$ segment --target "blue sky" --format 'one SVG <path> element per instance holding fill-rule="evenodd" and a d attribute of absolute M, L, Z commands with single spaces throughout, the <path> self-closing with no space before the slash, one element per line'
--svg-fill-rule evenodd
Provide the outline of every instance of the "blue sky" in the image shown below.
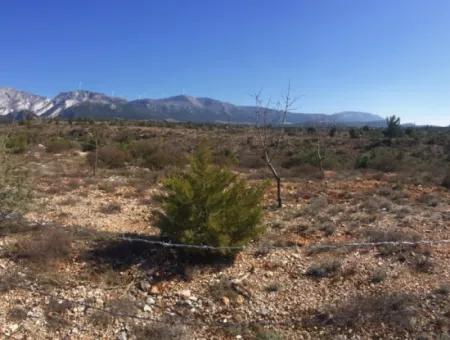
<path fill-rule="evenodd" d="M 170 96 L 183 93 L 198 96 L 207 96 L 239 104 L 253 104 L 250 94 L 261 90 L 266 97 L 276 98 L 283 94 L 290 80 L 294 94 L 300 97 L 296 105 L 297 111 L 330 113 L 346 110 L 362 110 L 382 115 L 399 114 L 404 122 L 428 123 L 450 125 L 450 1 L 446 0 L 219 0 L 154 1 L 120 0 L 40 0 L 2 1 L 0 11 L 0 86 L 9 86 L 52 97 L 60 91 L 82 88 L 130 98 Z"/>

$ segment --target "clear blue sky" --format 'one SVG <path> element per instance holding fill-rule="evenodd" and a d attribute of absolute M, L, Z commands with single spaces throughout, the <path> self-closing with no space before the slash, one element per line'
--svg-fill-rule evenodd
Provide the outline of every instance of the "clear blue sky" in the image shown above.
<path fill-rule="evenodd" d="M 9 86 L 49 96 L 79 87 L 130 98 L 167 96 L 184 93 L 199 96 L 207 96 L 239 104 L 253 104 L 250 94 L 262 89 L 265 96 L 275 98 L 282 94 L 290 80 L 295 94 L 301 96 L 296 107 L 298 111 L 331 113 L 344 110 L 362 110 L 384 115 L 399 114 L 404 122 L 450 124 L 450 0 L 444 0 L 208 0 L 165 1 L 104 0 L 11 0 L 0 3 L 0 86 Z"/>

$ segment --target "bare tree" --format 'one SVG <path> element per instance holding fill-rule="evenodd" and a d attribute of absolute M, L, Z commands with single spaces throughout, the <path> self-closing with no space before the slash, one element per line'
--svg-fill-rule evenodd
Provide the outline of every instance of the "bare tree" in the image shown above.
<path fill-rule="evenodd" d="M 256 113 L 256 122 L 257 140 L 262 149 L 264 162 L 270 170 L 277 184 L 277 199 L 278 207 L 281 208 L 283 204 L 282 196 L 281 192 L 282 188 L 282 179 L 280 174 L 273 163 L 276 156 L 277 156 L 285 135 L 285 126 L 288 114 L 292 108 L 295 101 L 291 96 L 291 89 L 289 84 L 287 92 L 280 102 L 272 109 L 270 100 L 264 105 L 260 92 L 254 96 L 257 108 Z"/>
<path fill-rule="evenodd" d="M 321 177 L 324 178 L 324 175 L 323 162 L 325 159 L 325 157 L 323 153 L 321 153 L 321 146 L 320 131 L 318 135 L 317 146 L 317 155 L 320 169 Z"/>
<path fill-rule="evenodd" d="M 101 139 L 105 137 L 103 136 L 105 128 L 106 127 L 98 126 L 94 124 L 89 133 L 89 135 L 93 140 L 95 149 L 94 150 L 94 158 L 92 166 L 93 166 L 93 177 L 96 177 L 97 173 L 98 165 L 99 152 L 100 142 Z"/>

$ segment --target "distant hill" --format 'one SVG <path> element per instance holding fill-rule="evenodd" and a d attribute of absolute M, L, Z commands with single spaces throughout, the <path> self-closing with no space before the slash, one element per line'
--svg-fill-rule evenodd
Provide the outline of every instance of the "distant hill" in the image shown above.
<path fill-rule="evenodd" d="M 51 99 L 9 88 L 0 88 L 0 115 L 12 115 L 24 110 L 30 111 L 41 117 L 48 118 L 60 117 L 65 118 L 121 119 L 144 120 L 163 120 L 185 122 L 230 123 L 251 124 L 255 122 L 257 108 L 253 106 L 240 106 L 205 97 L 195 97 L 183 95 L 160 99 L 144 99 L 128 101 L 123 99 L 89 91 L 76 91 L 64 92 Z M 370 113 L 347 111 L 329 115 L 325 114 L 288 113 L 287 123 L 294 125 L 311 125 L 315 124 L 338 125 L 378 125 L 384 122 L 382 117 Z M 279 112 L 268 109 L 269 117 L 277 117 Z"/>

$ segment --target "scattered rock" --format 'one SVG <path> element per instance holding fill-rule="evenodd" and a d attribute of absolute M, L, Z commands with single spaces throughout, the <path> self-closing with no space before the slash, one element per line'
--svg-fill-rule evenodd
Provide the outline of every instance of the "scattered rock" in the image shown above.
<path fill-rule="evenodd" d="M 139 286 L 139 287 L 142 291 L 147 292 L 151 287 L 151 286 L 147 281 L 144 280 L 140 281 Z"/>
<path fill-rule="evenodd" d="M 237 304 L 242 305 L 245 301 L 245 299 L 240 295 L 238 295 L 236 299 L 236 303 L 239 303 Z"/>
<path fill-rule="evenodd" d="M 223 304 L 227 306 L 229 306 L 230 302 L 229 298 L 225 296 L 223 296 L 222 299 Z"/>
<path fill-rule="evenodd" d="M 191 291 L 188 289 L 184 290 L 183 290 L 178 293 L 179 296 L 186 298 L 190 298 L 191 296 Z"/>
<path fill-rule="evenodd" d="M 158 286 L 152 286 L 150 289 L 150 293 L 154 295 L 159 295 L 160 293 L 160 288 L 159 290 Z"/>
<path fill-rule="evenodd" d="M 124 331 L 122 331 L 118 334 L 117 339 L 118 340 L 125 340 L 129 339 L 127 337 L 127 333 Z"/>

